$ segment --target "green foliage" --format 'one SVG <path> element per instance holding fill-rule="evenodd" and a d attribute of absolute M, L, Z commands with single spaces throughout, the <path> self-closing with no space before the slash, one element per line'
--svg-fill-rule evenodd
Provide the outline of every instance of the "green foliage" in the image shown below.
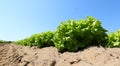
<path fill-rule="evenodd" d="M 107 47 L 120 47 L 120 31 L 119 29 L 116 33 L 112 32 L 108 34 L 108 42 Z"/>
<path fill-rule="evenodd" d="M 52 39 L 54 35 L 54 33 L 49 31 L 47 32 L 46 32 L 35 34 L 29 37 L 22 40 L 17 41 L 16 44 L 18 44 L 28 46 L 38 46 L 39 48 L 44 47 L 50 46 L 54 46 Z"/>
<path fill-rule="evenodd" d="M 15 41 L 10 41 L 0 40 L 1 45 L 3 43 L 7 44 L 5 43 L 15 43 L 20 45 L 29 46 L 38 46 L 40 48 L 50 46 L 54 46 L 60 50 L 58 51 L 78 51 L 80 49 L 86 48 L 88 46 L 96 46 L 113 47 L 120 47 L 120 31 L 119 29 L 116 33 L 112 32 L 108 34 L 106 34 L 107 30 L 106 30 L 101 26 L 101 22 L 98 20 L 90 16 L 88 16 L 85 20 L 81 19 L 77 21 L 75 20 L 69 20 L 61 23 L 57 28 L 58 29 L 54 31 L 56 32 L 51 32 L 51 31 L 39 33 L 38 34 L 34 34 L 29 37 L 22 40 L 17 41 L 13 42 Z"/>
<path fill-rule="evenodd" d="M 12 41 L 0 40 L 0 43 L 13 43 L 13 41 Z"/>
<path fill-rule="evenodd" d="M 0 40 L 0 43 L 4 43 L 5 41 L 4 40 Z"/>
<path fill-rule="evenodd" d="M 54 33 L 49 31 L 48 32 L 44 32 L 40 34 L 36 34 L 35 39 L 35 44 L 39 46 L 40 47 L 55 46 L 54 45 L 54 44 L 52 40 L 54 36 Z"/>
<path fill-rule="evenodd" d="M 106 35 L 107 30 L 106 30 L 101 26 L 101 22 L 98 20 L 94 18 L 89 16 L 90 17 L 86 17 L 88 18 L 84 20 L 82 19 L 78 21 L 73 20 L 69 20 L 65 22 L 62 22 L 58 27 L 55 33 L 54 39 L 53 39 L 55 46 L 56 47 L 61 51 L 67 51 L 65 50 L 70 51 L 76 51 L 80 49 L 85 48 L 87 46 L 96 45 L 100 45 L 105 46 L 106 40 L 107 42 L 106 36 L 107 38 L 107 33 Z"/>
<path fill-rule="evenodd" d="M 50 46 L 54 46 L 60 50 L 58 51 L 78 51 L 80 49 L 86 48 L 87 46 L 91 46 L 95 45 L 96 46 L 113 47 L 120 47 L 120 30 L 119 30 L 115 33 L 113 32 L 108 34 L 108 35 L 106 34 L 107 30 L 105 30 L 102 26 L 100 21 L 90 16 L 89 16 L 85 19 L 81 19 L 77 21 L 75 20 L 69 20 L 61 23 L 57 28 L 58 29 L 54 31 L 56 32 L 47 31 L 49 32 L 44 32 L 36 34 L 34 34 L 29 37 L 22 40 L 16 41 L 17 44 L 28 46 L 38 46 L 40 48 Z M 0 41 L 0 42 L 4 42 L 5 41 Z"/>

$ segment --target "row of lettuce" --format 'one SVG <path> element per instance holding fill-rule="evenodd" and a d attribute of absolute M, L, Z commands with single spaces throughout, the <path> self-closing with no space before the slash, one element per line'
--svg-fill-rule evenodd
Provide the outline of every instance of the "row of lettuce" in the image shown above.
<path fill-rule="evenodd" d="M 29 37 L 22 40 L 19 40 L 15 42 L 17 44 L 27 46 L 38 46 L 39 48 L 51 46 L 55 46 L 60 51 L 77 51 L 84 48 L 91 46 L 95 46 L 112 47 L 120 47 L 120 30 L 118 30 L 118 31 L 114 33 L 114 32 L 107 34 L 107 30 L 103 28 L 100 21 L 90 16 L 89 16 L 85 19 L 81 19 L 77 21 L 75 20 L 70 20 L 63 22 L 62 21 L 60 25 L 59 25 L 55 31 L 49 31 L 36 34 L 34 34 Z"/>
<path fill-rule="evenodd" d="M 13 41 L 12 41 L 0 40 L 0 43 L 13 43 Z"/>

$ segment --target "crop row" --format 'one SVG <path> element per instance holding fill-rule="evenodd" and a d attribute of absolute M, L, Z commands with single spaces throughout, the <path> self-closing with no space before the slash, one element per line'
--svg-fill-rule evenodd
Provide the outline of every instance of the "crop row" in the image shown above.
<path fill-rule="evenodd" d="M 14 43 L 27 46 L 38 46 L 40 48 L 50 46 L 54 46 L 60 50 L 58 51 L 77 51 L 81 49 L 85 48 L 89 46 L 95 46 L 112 47 L 120 47 L 120 30 L 118 30 L 115 34 L 114 32 L 107 34 L 107 30 L 103 28 L 100 21 L 90 16 L 89 16 L 85 19 L 81 19 L 77 21 L 75 20 L 70 20 L 63 22 L 61 22 L 61 23 L 54 32 L 50 31 L 40 33 L 31 35 L 31 36 L 22 40 L 19 40 Z"/>

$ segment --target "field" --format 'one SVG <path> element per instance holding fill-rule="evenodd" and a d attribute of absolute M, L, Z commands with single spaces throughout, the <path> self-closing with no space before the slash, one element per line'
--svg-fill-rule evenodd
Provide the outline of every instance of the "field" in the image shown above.
<path fill-rule="evenodd" d="M 89 16 L 85 19 L 81 19 L 77 21 L 75 20 L 70 20 L 63 22 L 59 25 L 55 31 L 50 31 L 34 34 L 29 37 L 16 41 L 10 41 L 0 40 L 0 66 L 120 66 L 120 30 L 119 30 L 115 32 L 107 33 L 108 31 L 102 27 L 101 22 L 98 20 L 90 16 Z"/>

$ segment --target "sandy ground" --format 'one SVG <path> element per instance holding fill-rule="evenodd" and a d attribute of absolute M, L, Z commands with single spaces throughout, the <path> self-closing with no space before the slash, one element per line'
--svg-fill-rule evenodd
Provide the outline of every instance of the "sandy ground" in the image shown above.
<path fill-rule="evenodd" d="M 13 44 L 5 45 L 0 44 L 0 66 L 120 66 L 120 48 L 106 48 L 106 49 L 101 47 L 97 48 L 99 47 L 91 47 L 81 51 L 75 52 L 69 52 L 59 53 L 57 49 L 54 47 L 49 47 L 38 49 L 40 48 L 35 47 L 21 46 Z"/>

